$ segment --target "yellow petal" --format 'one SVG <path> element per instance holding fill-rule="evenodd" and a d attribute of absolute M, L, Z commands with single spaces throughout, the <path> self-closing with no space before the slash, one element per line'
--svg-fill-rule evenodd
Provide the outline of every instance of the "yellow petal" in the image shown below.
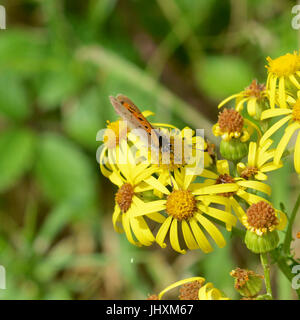
<path fill-rule="evenodd" d="M 271 190 L 270 186 L 264 183 L 256 181 L 246 180 L 244 181 L 239 181 L 237 182 L 240 186 L 256 190 L 263 192 L 269 195 L 271 194 Z"/>
<path fill-rule="evenodd" d="M 281 157 L 289 141 L 296 130 L 300 128 L 300 123 L 296 122 L 294 122 L 287 127 L 284 134 L 281 139 L 276 149 L 274 158 L 274 162 L 275 164 L 279 164 Z"/>
<path fill-rule="evenodd" d="M 198 249 L 199 247 L 197 244 L 188 224 L 187 221 L 183 220 L 182 220 L 181 224 L 182 228 L 182 232 L 183 234 L 184 240 L 187 246 L 190 250 Z"/>
<path fill-rule="evenodd" d="M 192 183 L 193 179 L 195 179 L 195 175 L 193 174 L 191 174 L 193 172 L 190 172 L 190 174 L 186 174 L 184 176 L 183 190 L 187 190 L 191 183 Z M 185 172 L 187 171 L 185 170 L 184 170 Z"/>
<path fill-rule="evenodd" d="M 206 195 L 202 196 L 197 196 L 196 199 L 200 201 L 201 201 L 206 204 L 206 203 L 210 204 L 211 203 L 215 203 L 220 204 L 225 206 L 229 204 L 229 199 L 227 197 L 215 195 Z"/>
<path fill-rule="evenodd" d="M 295 76 L 293 74 L 289 76 L 289 80 L 295 85 L 297 89 L 300 89 L 300 85 Z"/>
<path fill-rule="evenodd" d="M 286 108 L 286 104 L 285 87 L 285 80 L 284 76 L 281 76 L 279 80 L 279 104 L 281 108 Z"/>
<path fill-rule="evenodd" d="M 231 200 L 231 204 L 234 211 L 240 221 L 242 221 L 243 215 L 244 217 L 246 213 L 245 212 L 239 203 L 232 197 Z"/>
<path fill-rule="evenodd" d="M 133 232 L 138 241 L 143 245 L 148 246 L 150 246 L 155 240 L 155 239 L 143 217 L 132 217 L 130 220 L 130 224 Z"/>
<path fill-rule="evenodd" d="M 205 278 L 201 277 L 190 277 L 176 282 L 166 288 L 162 291 L 160 292 L 158 296 L 159 300 L 161 300 L 164 294 L 169 291 L 179 286 L 182 286 L 183 284 L 190 283 L 195 281 L 199 281 L 199 282 L 203 283 L 205 282 Z"/>
<path fill-rule="evenodd" d="M 141 193 L 146 191 L 153 190 L 153 187 L 143 182 L 140 183 L 136 186 L 134 188 L 134 192 L 137 193 Z"/>
<path fill-rule="evenodd" d="M 203 212 L 208 215 L 218 220 L 225 222 L 225 224 L 227 224 L 233 226 L 235 225 L 237 221 L 236 217 L 229 212 L 224 211 L 219 209 L 209 207 L 201 205 L 196 206 Z"/>
<path fill-rule="evenodd" d="M 138 197 L 134 196 L 132 200 L 135 205 L 133 216 L 136 217 L 141 216 L 160 211 L 165 210 L 166 206 L 166 200 L 158 200 L 147 202 L 146 203 L 139 199 Z"/>
<path fill-rule="evenodd" d="M 129 217 L 130 215 L 129 209 L 125 214 L 122 214 L 122 224 L 125 231 L 126 236 L 129 242 L 137 246 L 141 246 L 141 244 L 140 243 L 135 241 L 133 238 L 131 230 Z"/>
<path fill-rule="evenodd" d="M 199 289 L 198 296 L 199 300 L 209 300 L 207 294 L 207 292 L 208 290 L 213 288 L 213 284 L 212 283 L 208 283 L 206 284 Z"/>
<path fill-rule="evenodd" d="M 166 246 L 166 243 L 164 243 L 165 238 L 169 230 L 169 228 L 173 218 L 172 216 L 169 216 L 164 222 L 161 226 L 156 236 L 156 242 L 163 248 L 167 247 Z"/>
<path fill-rule="evenodd" d="M 244 163 L 240 162 L 237 164 L 237 168 L 239 175 L 246 167 L 246 165 Z"/>
<path fill-rule="evenodd" d="M 155 212 L 153 213 L 147 214 L 147 217 L 152 220 L 161 224 L 166 220 L 166 217 L 161 214 L 157 212 Z"/>
<path fill-rule="evenodd" d="M 259 148 L 259 153 L 263 153 L 266 152 L 267 149 L 272 145 L 273 141 L 274 140 L 268 139 L 264 142 L 264 143 L 263 145 L 260 141 Z"/>
<path fill-rule="evenodd" d="M 132 182 L 135 186 L 136 185 L 143 181 L 144 181 L 149 177 L 156 172 L 157 172 L 157 168 L 153 167 L 151 167 L 141 172 L 139 176 L 134 176 L 134 175 L 134 173 L 132 174 L 134 177 Z M 132 172 L 133 172 L 136 170 L 133 168 Z"/>
<path fill-rule="evenodd" d="M 214 288 L 212 283 L 207 283 L 205 286 L 201 287 L 198 293 L 198 296 L 199 300 L 230 300 L 229 298 L 224 296 L 221 292 L 221 291 L 215 288 Z"/>
<path fill-rule="evenodd" d="M 270 109 L 263 111 L 261 116 L 261 120 L 264 120 L 268 118 L 280 116 L 285 115 L 287 115 L 292 113 L 292 110 L 290 109 L 277 108 L 275 109 Z"/>
<path fill-rule="evenodd" d="M 262 144 L 273 134 L 282 127 L 285 123 L 289 121 L 292 117 L 293 116 L 289 115 L 285 117 L 284 118 L 277 122 L 270 128 L 266 131 L 261 139 L 260 143 Z"/>
<path fill-rule="evenodd" d="M 176 129 L 178 130 L 176 127 L 170 124 L 162 123 L 151 123 L 153 126 L 158 127 L 167 128 Z"/>
<path fill-rule="evenodd" d="M 255 167 L 256 165 L 256 152 L 257 144 L 254 142 L 250 142 L 249 146 L 248 161 L 248 166 Z"/>
<path fill-rule="evenodd" d="M 232 100 L 240 96 L 241 94 L 239 93 L 237 94 L 235 94 L 230 96 L 222 101 L 218 106 L 218 108 L 220 108 L 225 105 L 225 104 L 231 100 Z"/>
<path fill-rule="evenodd" d="M 124 183 L 122 179 L 119 174 L 115 173 L 117 172 L 113 172 L 108 176 L 110 177 L 108 177 L 111 182 L 116 185 L 120 188 Z"/>
<path fill-rule="evenodd" d="M 204 253 L 208 253 L 212 251 L 213 251 L 213 249 L 208 241 L 206 237 L 200 228 L 195 218 L 191 218 L 190 221 L 190 225 L 193 232 L 193 234 L 199 247 Z"/>
<path fill-rule="evenodd" d="M 269 78 L 270 90 L 270 106 L 271 108 L 275 108 L 275 103 L 276 87 L 277 77 L 273 75 Z"/>
<path fill-rule="evenodd" d="M 254 175 L 254 178 L 257 180 L 264 181 L 268 179 L 267 175 L 263 173 L 260 171 L 258 172 L 256 172 L 258 173 Z M 272 171 L 271 169 L 270 171 Z"/>
<path fill-rule="evenodd" d="M 300 174 L 300 135 L 298 132 L 298 134 L 295 146 L 294 157 L 294 166 L 297 173 Z"/>
<path fill-rule="evenodd" d="M 243 129 L 245 138 L 244 136 L 243 142 L 247 141 L 250 137 L 253 131 L 253 129 L 257 132 L 259 140 L 261 137 L 261 131 L 259 127 L 253 122 L 245 118 L 244 119 L 244 124 L 248 125 L 247 126 L 247 130 Z"/>
<path fill-rule="evenodd" d="M 205 217 L 199 213 L 198 212 L 195 216 L 196 218 L 199 222 L 211 236 L 218 246 L 218 247 L 223 248 L 226 244 L 226 242 L 222 234 L 214 224 Z"/>
<path fill-rule="evenodd" d="M 221 174 L 228 174 L 228 175 L 230 174 L 229 169 L 229 165 L 227 160 L 218 160 L 216 164 L 218 173 Z"/>
<path fill-rule="evenodd" d="M 108 178 L 111 173 L 110 169 L 109 171 L 108 168 L 104 165 L 108 165 L 106 163 L 105 157 L 106 159 L 106 153 L 107 149 L 103 149 L 100 155 L 100 161 L 99 159 L 101 173 L 106 177 Z"/>
<path fill-rule="evenodd" d="M 251 205 L 251 204 L 256 203 L 262 201 L 266 202 L 270 204 L 270 202 L 264 198 L 253 194 L 251 193 L 246 192 L 242 190 L 239 190 L 237 193 L 237 195 L 243 199 L 248 203 Z"/>
<path fill-rule="evenodd" d="M 215 173 L 209 170 L 205 169 L 204 168 L 201 174 L 201 177 L 212 179 L 217 179 L 218 177 L 219 176 Z"/>
<path fill-rule="evenodd" d="M 114 210 L 112 217 L 113 226 L 116 232 L 121 233 L 125 231 L 119 227 L 118 228 L 117 221 L 118 223 L 121 219 L 121 211 L 118 204 L 116 204 Z"/>
<path fill-rule="evenodd" d="M 247 109 L 248 113 L 250 116 L 254 116 L 256 113 L 256 109 L 257 101 L 255 97 L 251 97 L 253 98 L 250 98 L 247 104 Z"/>
<path fill-rule="evenodd" d="M 239 187 L 238 186 L 236 183 L 227 183 L 225 184 L 215 184 L 210 186 L 204 187 L 198 189 L 193 191 L 193 194 L 197 195 L 214 194 L 222 193 L 233 192 L 237 191 Z"/>
<path fill-rule="evenodd" d="M 145 179 L 144 181 L 150 185 L 157 190 L 163 193 L 164 194 L 169 195 L 170 193 L 168 189 L 157 179 L 152 176 L 150 177 Z"/>
<path fill-rule="evenodd" d="M 138 176 L 144 172 L 149 166 L 149 162 L 147 161 L 144 162 L 137 165 L 136 166 L 133 173 L 133 179 L 136 180 L 137 177 L 138 179 Z M 137 184 L 140 183 L 135 181 L 135 184 Z M 140 181 L 142 181 L 141 179 Z"/>
<path fill-rule="evenodd" d="M 276 211 L 277 215 L 279 212 L 280 217 L 279 218 L 279 223 L 276 227 L 277 230 L 282 230 L 286 227 L 287 221 L 287 217 L 285 213 L 281 211 L 277 210 Z"/>
<path fill-rule="evenodd" d="M 275 149 L 271 149 L 273 150 L 269 150 L 264 153 L 260 152 L 257 160 L 257 168 L 260 168 L 267 162 L 271 159 L 274 158 L 275 153 Z"/>
<path fill-rule="evenodd" d="M 186 250 L 182 250 L 180 247 L 178 235 L 178 223 L 177 219 L 173 219 L 170 229 L 170 243 L 173 249 L 178 252 L 182 254 L 185 254 L 186 252 Z"/>
<path fill-rule="evenodd" d="M 243 98 L 245 99 L 241 99 L 236 105 L 235 109 L 239 112 L 243 110 L 243 104 L 250 98 Z"/>
<path fill-rule="evenodd" d="M 142 112 L 143 116 L 147 118 L 147 117 L 155 115 L 156 114 L 151 111 L 147 110 L 146 110 Z"/>

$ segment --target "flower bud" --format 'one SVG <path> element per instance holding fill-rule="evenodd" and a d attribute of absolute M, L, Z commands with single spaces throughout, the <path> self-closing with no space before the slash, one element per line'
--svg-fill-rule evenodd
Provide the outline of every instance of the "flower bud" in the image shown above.
<path fill-rule="evenodd" d="M 278 246 L 279 238 L 276 228 L 279 223 L 279 219 L 277 217 L 275 209 L 268 203 L 264 201 L 260 201 L 259 203 L 253 204 L 248 208 L 247 213 L 242 219 L 243 224 L 246 226 L 247 230 L 245 237 L 245 243 L 248 249 L 256 253 L 264 253 L 270 251 L 274 249 Z"/>
<path fill-rule="evenodd" d="M 263 253 L 268 252 L 273 250 L 278 247 L 279 237 L 277 231 L 275 230 L 271 232 L 267 232 L 261 235 L 259 235 L 254 232 L 250 230 L 247 230 L 245 238 L 245 243 L 248 249 L 255 253 Z"/>
<path fill-rule="evenodd" d="M 252 271 L 238 268 L 234 269 L 236 270 L 231 271 L 230 275 L 235 278 L 234 285 L 235 289 L 243 296 L 248 298 L 256 296 L 260 291 L 262 287 L 262 282 L 263 276 L 259 275 Z"/>
<path fill-rule="evenodd" d="M 248 151 L 248 145 L 246 142 L 242 142 L 238 139 L 232 139 L 229 141 L 222 140 L 220 146 L 220 152 L 223 157 L 228 160 L 233 161 L 238 161 L 245 157 L 247 155 Z"/>

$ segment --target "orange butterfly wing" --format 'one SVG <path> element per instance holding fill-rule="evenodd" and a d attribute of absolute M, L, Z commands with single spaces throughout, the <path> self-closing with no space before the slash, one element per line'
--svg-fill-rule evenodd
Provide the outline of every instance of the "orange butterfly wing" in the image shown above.
<path fill-rule="evenodd" d="M 152 143 L 153 146 L 159 148 L 159 139 L 154 129 L 147 119 L 143 115 L 139 109 L 126 95 L 118 94 L 116 98 L 110 95 L 110 100 L 114 108 L 118 115 L 122 117 L 122 119 L 128 122 L 130 127 L 133 129 L 139 128 L 144 130 L 147 132 L 148 136 L 149 143 Z"/>

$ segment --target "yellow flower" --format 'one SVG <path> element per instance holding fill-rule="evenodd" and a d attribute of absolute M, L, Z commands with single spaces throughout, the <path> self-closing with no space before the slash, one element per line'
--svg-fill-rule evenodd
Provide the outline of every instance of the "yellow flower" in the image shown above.
<path fill-rule="evenodd" d="M 282 230 L 285 228 L 287 221 L 287 217 L 282 211 L 274 209 L 270 204 L 264 201 L 260 201 L 260 202 L 252 204 L 248 209 L 246 215 L 244 216 L 242 221 L 245 227 L 252 232 L 256 233 L 259 236 L 275 230 Z"/>
<path fill-rule="evenodd" d="M 251 205 L 251 204 L 262 200 L 268 202 L 263 198 L 247 191 L 248 189 L 262 192 L 268 195 L 272 194 L 271 193 L 271 189 L 268 185 L 264 183 L 259 181 L 249 180 L 244 179 L 240 177 L 232 177 L 230 174 L 229 164 L 227 160 L 218 160 L 216 164 L 217 168 L 217 173 L 204 169 L 201 176 L 208 179 L 203 183 L 208 186 L 202 189 L 202 194 L 214 194 L 218 193 L 229 200 L 229 203 L 225 206 L 225 210 L 230 213 L 232 208 L 233 210 L 241 222 L 245 213 L 243 209 L 239 203 L 236 199 L 236 197 L 240 198 L 244 200 Z M 234 187 L 232 191 L 227 191 L 225 187 L 229 185 Z M 222 186 L 225 189 L 222 191 L 218 190 L 222 190 Z M 231 228 L 228 225 L 227 228 Z"/>
<path fill-rule="evenodd" d="M 170 245 L 176 251 L 183 254 L 187 251 L 180 246 L 179 236 L 182 232 L 185 247 L 191 250 L 200 249 L 204 252 L 209 254 L 213 249 L 206 236 L 202 230 L 204 229 L 211 237 L 219 247 L 224 247 L 226 243 L 222 234 L 216 226 L 209 220 L 213 218 L 225 223 L 230 228 L 236 224 L 237 220 L 235 216 L 228 212 L 218 209 L 210 207 L 206 204 L 212 203 L 224 205 L 228 205 L 228 200 L 219 196 L 202 196 L 202 184 L 193 184 L 192 181 L 196 178 L 191 174 L 187 174 L 188 168 L 176 169 L 174 173 L 175 179 L 172 178 L 173 190 L 169 192 L 168 188 L 157 179 L 150 177 L 144 180 L 148 184 L 168 197 L 157 202 L 161 205 L 160 210 L 164 210 L 167 216 L 157 232 L 156 241 L 162 248 L 166 247 L 165 239 L 169 231 Z M 235 185 L 229 185 L 223 188 L 213 186 L 214 189 L 229 191 L 235 190 Z M 210 187 L 205 186 L 203 191 L 209 193 Z"/>
<path fill-rule="evenodd" d="M 107 128 L 103 135 L 103 144 L 102 149 L 100 155 L 100 169 L 103 175 L 107 177 L 112 173 L 112 169 L 111 165 L 115 162 L 112 160 L 116 158 L 116 151 L 119 147 L 119 142 L 127 139 L 127 128 L 124 122 L 120 120 L 113 122 L 107 121 Z"/>
<path fill-rule="evenodd" d="M 243 110 L 245 102 L 247 106 L 247 111 L 250 116 L 255 117 L 261 113 L 262 106 L 266 100 L 267 96 L 265 85 L 261 84 L 258 84 L 257 80 L 253 80 L 251 84 L 243 91 L 239 93 L 232 95 L 221 102 L 218 106 L 218 109 L 222 107 L 230 101 L 234 99 L 236 100 L 235 106 L 235 110 L 239 112 Z"/>
<path fill-rule="evenodd" d="M 227 297 L 218 289 L 214 288 L 213 283 L 208 283 L 204 284 L 206 279 L 202 277 L 190 277 L 192 278 L 187 278 L 176 282 L 172 284 L 160 292 L 158 296 L 151 296 L 156 298 L 155 300 L 161 300 L 166 293 L 175 288 L 181 286 L 180 291 L 179 299 L 182 300 L 231 300 Z M 153 297 L 151 300 L 154 300 Z"/>
<path fill-rule="evenodd" d="M 160 125 L 164 127 L 159 128 L 167 138 L 169 135 L 170 143 L 170 153 L 165 153 L 160 150 L 157 153 L 145 147 L 143 141 L 138 140 L 134 134 L 130 133 L 128 137 L 129 139 L 139 151 L 137 154 L 137 158 L 141 158 L 151 163 L 151 164 L 156 170 L 156 174 L 160 183 L 167 185 L 174 170 L 185 167 L 190 168 L 194 168 L 209 167 L 213 162 L 213 146 L 211 146 L 200 136 L 196 136 L 194 131 L 187 127 L 182 130 L 180 130 L 174 127 L 169 127 L 173 130 L 170 132 L 167 128 L 168 124 L 152 124 L 155 125 Z M 160 198 L 164 195 L 158 190 L 154 190 L 154 194 Z M 161 160 L 166 156 L 167 163 Z"/>
<path fill-rule="evenodd" d="M 271 108 L 275 108 L 275 102 L 278 95 L 279 106 L 286 109 L 286 90 L 300 89 L 299 77 L 300 75 L 300 59 L 298 51 L 293 53 L 293 54 L 288 53 L 275 59 L 267 58 L 268 64 L 269 65 L 265 67 L 268 69 L 267 88 L 269 92 L 270 96 L 270 104 Z"/>
<path fill-rule="evenodd" d="M 275 150 L 267 150 L 273 142 L 272 140 L 268 139 L 263 146 L 261 145 L 257 146 L 257 142 L 250 142 L 249 146 L 248 157 L 248 161 L 246 165 L 241 162 L 237 164 L 237 169 L 240 176 L 241 177 L 247 180 L 251 179 L 262 180 L 260 181 L 267 180 L 267 175 L 264 173 L 276 170 L 282 167 L 282 163 L 277 165 L 270 161 L 270 160 L 274 158 Z"/>
<path fill-rule="evenodd" d="M 247 215 L 243 217 L 243 224 L 247 229 L 246 234 L 244 240 L 246 245 L 248 249 L 255 253 L 263 253 L 271 251 L 278 247 L 279 239 L 278 235 L 277 230 L 282 230 L 285 228 L 287 220 L 286 215 L 282 212 L 274 209 L 273 206 L 265 201 L 261 201 L 251 205 L 247 211 Z"/>
<path fill-rule="evenodd" d="M 125 121 L 121 120 L 118 120 L 113 122 L 107 121 L 107 128 L 104 132 L 103 137 L 103 144 L 102 149 L 100 155 L 100 169 L 103 175 L 107 178 L 112 172 L 112 168 L 116 161 L 116 153 L 119 148 L 119 144 L 123 141 L 127 141 L 128 135 L 130 130 L 127 126 Z M 150 111 L 144 111 L 143 114 L 146 118 L 147 117 L 154 114 Z"/>
<path fill-rule="evenodd" d="M 137 155 L 146 159 L 158 168 L 162 169 L 167 172 L 172 171 L 177 168 L 183 167 L 187 165 L 196 165 L 192 162 L 195 158 L 197 151 L 202 150 L 201 158 L 202 157 L 204 167 L 210 166 L 212 162 L 212 159 L 208 151 L 208 146 L 205 140 L 200 136 L 195 136 L 195 131 L 187 127 L 182 130 L 167 124 L 158 123 L 153 123 L 154 127 L 160 125 L 161 127 L 157 128 L 158 132 L 164 137 L 164 141 L 167 145 L 162 147 L 158 150 L 152 150 L 146 147 L 143 141 L 139 140 L 133 133 L 129 134 L 129 140 L 138 148 L 139 152 Z M 202 159 L 198 159 L 199 162 Z"/>
<path fill-rule="evenodd" d="M 283 126 L 288 123 L 284 133 L 275 151 L 274 158 L 274 164 L 279 165 L 282 155 L 287 145 L 294 133 L 300 129 L 300 98 L 296 99 L 298 100 L 294 100 L 290 107 L 282 108 L 275 108 L 264 111 L 261 118 L 262 120 L 279 116 L 285 116 L 278 121 L 267 130 L 263 136 L 260 143 L 263 144 L 278 130 Z M 297 173 L 300 173 L 300 135 L 298 131 L 295 145 L 294 156 L 294 166 Z"/>
<path fill-rule="evenodd" d="M 152 244 L 155 240 L 155 239 L 146 222 L 143 216 L 147 216 L 151 220 L 161 223 L 164 221 L 164 217 L 157 212 L 160 208 L 159 203 L 156 201 L 144 202 L 141 198 L 141 193 L 154 189 L 143 180 L 147 180 L 155 172 L 155 168 L 149 167 L 149 163 L 145 163 L 134 164 L 134 157 L 125 141 L 124 140 L 116 151 L 118 163 L 111 165 L 112 170 L 108 177 L 111 181 L 118 186 L 118 190 L 115 196 L 115 207 L 112 219 L 115 230 L 120 233 L 124 231 L 129 242 L 135 245 L 139 246 L 143 245 L 148 246 Z"/>
<path fill-rule="evenodd" d="M 222 140 L 226 141 L 230 141 L 232 139 L 237 139 L 241 141 L 241 142 L 245 142 L 249 140 L 255 129 L 260 137 L 260 131 L 258 127 L 253 123 L 245 118 L 237 111 L 233 109 L 228 109 L 224 108 L 222 112 L 220 112 L 218 118 L 218 122 L 213 126 L 212 131 L 215 136 L 221 136 Z"/>

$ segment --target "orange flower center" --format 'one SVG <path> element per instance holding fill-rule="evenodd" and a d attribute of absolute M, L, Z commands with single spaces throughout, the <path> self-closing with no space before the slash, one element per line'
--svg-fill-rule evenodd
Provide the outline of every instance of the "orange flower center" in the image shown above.
<path fill-rule="evenodd" d="M 236 268 L 236 269 L 230 272 L 230 275 L 236 279 L 234 287 L 237 289 L 240 289 L 244 287 L 246 283 L 250 280 L 251 277 L 257 277 L 263 279 L 263 276 L 260 275 L 255 273 L 254 271 L 242 269 L 240 268 Z"/>
<path fill-rule="evenodd" d="M 186 220 L 192 217 L 197 209 L 196 204 L 196 200 L 190 191 L 182 190 L 175 190 L 168 196 L 166 206 L 166 211 L 169 215 L 173 216 L 176 219 L 180 221 L 182 220 Z"/>
<path fill-rule="evenodd" d="M 292 54 L 288 53 L 275 59 L 274 60 L 269 57 L 268 56 L 267 60 L 269 64 L 270 65 L 266 66 L 269 71 L 270 72 L 275 74 L 279 77 L 284 76 L 289 76 L 299 71 L 300 63 L 300 58 L 297 52 L 295 52 Z"/>
<path fill-rule="evenodd" d="M 202 283 L 199 281 L 194 281 L 192 282 L 181 285 L 183 286 L 180 288 L 180 292 L 179 299 L 182 300 L 199 300 L 199 296 L 198 294 L 200 287 L 201 289 Z"/>
<path fill-rule="evenodd" d="M 248 167 L 247 167 L 242 171 L 240 176 L 243 178 L 248 180 L 248 179 L 252 177 L 256 174 L 257 174 L 258 170 L 258 168 L 254 167 L 250 167 L 252 166 Z"/>
<path fill-rule="evenodd" d="M 131 184 L 127 183 L 123 185 L 119 188 L 119 189 L 115 196 L 115 200 L 123 213 L 127 212 L 131 205 L 133 196 L 134 194 L 134 190 Z"/>
<path fill-rule="evenodd" d="M 218 123 L 221 130 L 223 132 L 233 133 L 234 132 L 241 132 L 244 124 L 244 120 L 242 116 L 236 110 L 232 109 L 226 109 L 226 108 L 219 114 L 218 119 Z"/>
<path fill-rule="evenodd" d="M 216 179 L 216 183 L 214 184 L 220 184 L 235 183 L 234 178 L 233 178 L 229 175 L 226 173 L 224 174 L 218 175 L 220 176 Z M 220 193 L 221 196 L 227 197 L 231 197 L 236 192 L 227 192 L 223 193 Z"/>
<path fill-rule="evenodd" d="M 256 97 L 257 98 L 261 98 L 262 93 L 266 88 L 264 84 L 259 84 L 255 78 L 250 85 L 245 89 L 245 95 L 250 96 Z"/>
<path fill-rule="evenodd" d="M 247 219 L 249 226 L 254 228 L 256 229 L 260 229 L 264 228 L 269 229 L 275 226 L 279 223 L 278 219 L 276 216 L 274 208 L 269 204 L 267 202 L 261 201 L 259 203 L 253 204 L 248 208 L 247 213 Z"/>

